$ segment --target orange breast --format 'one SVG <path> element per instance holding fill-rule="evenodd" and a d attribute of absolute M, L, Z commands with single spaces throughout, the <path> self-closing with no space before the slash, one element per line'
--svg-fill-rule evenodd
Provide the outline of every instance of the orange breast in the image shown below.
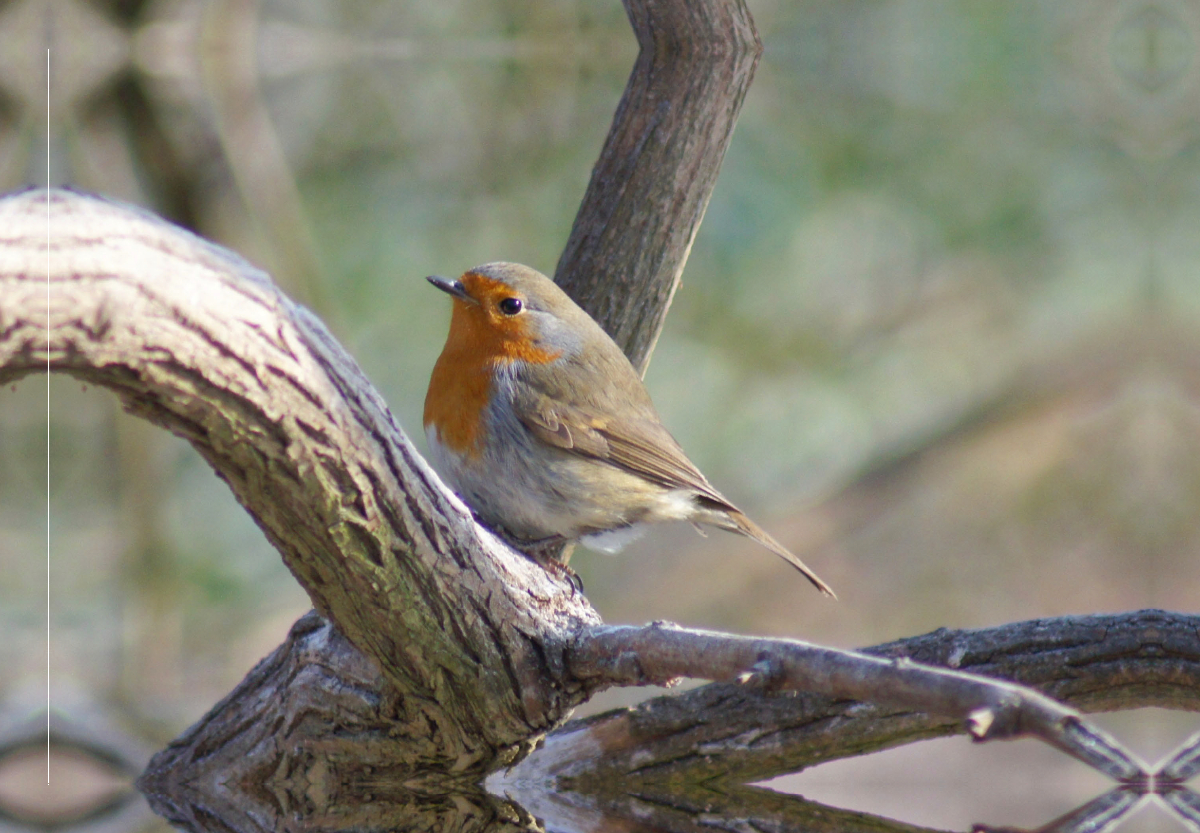
<path fill-rule="evenodd" d="M 518 360 L 539 364 L 554 361 L 561 353 L 540 349 L 532 342 L 524 319 L 499 316 L 485 298 L 484 303 L 477 305 L 454 298 L 450 329 L 446 344 L 434 367 L 425 403 L 423 421 L 425 427 L 435 426 L 442 445 L 456 453 L 476 458 L 481 454 L 486 435 L 483 416 L 491 394 L 492 373 L 498 365 Z"/>
<path fill-rule="evenodd" d="M 488 402 L 491 384 L 490 366 L 468 351 L 453 348 L 449 340 L 434 368 L 424 406 L 423 422 L 427 430 L 431 425 L 437 428 L 439 441 L 451 451 L 477 458 L 481 452 L 482 414 Z"/>

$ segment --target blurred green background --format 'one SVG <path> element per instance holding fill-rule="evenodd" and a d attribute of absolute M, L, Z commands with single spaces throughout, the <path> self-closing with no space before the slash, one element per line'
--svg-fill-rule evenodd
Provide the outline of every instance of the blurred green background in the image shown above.
<path fill-rule="evenodd" d="M 832 583 L 842 600 L 829 604 L 767 551 L 721 532 L 701 539 L 687 526 L 660 530 L 614 558 L 579 550 L 573 561 L 595 606 L 609 622 L 672 621 L 856 647 L 942 627 L 977 627 L 1036 617 L 1153 607 L 1194 610 L 1200 593 L 1200 144 L 1200 4 L 1127 0 L 748 0 L 766 49 L 646 381 L 667 423 L 709 479 Z M 637 50 L 617 0 L 355 0 L 11 0 L 0 4 L 0 188 L 63 183 L 147 206 L 243 254 L 318 313 L 363 366 L 420 449 L 423 391 L 448 326 L 448 302 L 422 279 L 505 258 L 552 273 Z M 306 597 L 225 487 L 183 442 L 122 414 L 108 393 L 59 377 L 49 382 L 50 691 L 64 717 L 98 709 L 153 744 L 173 737 L 228 691 L 308 607 Z M 32 377 L 0 395 L 0 696 L 13 714 L 45 701 L 46 381 Z M 837 802 L 926 824 L 1039 824 L 1103 789 L 1059 758 L 1004 758 L 948 740 L 878 773 L 850 771 L 864 789 Z M 1200 721 L 1149 713 L 1117 719 L 1132 742 L 1168 747 Z M 906 784 L 889 805 L 880 783 Z"/>

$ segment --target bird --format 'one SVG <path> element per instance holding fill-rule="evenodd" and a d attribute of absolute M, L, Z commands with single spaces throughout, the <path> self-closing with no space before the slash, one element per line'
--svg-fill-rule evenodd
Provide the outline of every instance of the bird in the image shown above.
<path fill-rule="evenodd" d="M 580 540 L 592 549 L 615 552 L 646 529 L 645 524 L 677 520 L 714 527 L 747 536 L 785 560 L 825 595 L 836 598 L 831 588 L 799 558 L 752 521 L 708 482 L 664 425 L 638 372 L 610 336 L 552 280 L 526 265 L 492 261 L 469 270 L 454 280 L 435 275 L 426 280 L 453 298 L 447 342 L 433 368 L 424 405 L 423 421 L 432 462 L 445 479 L 486 526 L 500 529 L 519 541 Z"/>

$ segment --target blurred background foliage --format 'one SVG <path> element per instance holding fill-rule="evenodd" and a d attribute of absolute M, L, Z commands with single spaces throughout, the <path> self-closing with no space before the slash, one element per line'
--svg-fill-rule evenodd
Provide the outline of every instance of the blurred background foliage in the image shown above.
<path fill-rule="evenodd" d="M 1154 607 L 1195 610 L 1200 590 L 1200 224 L 1200 4 L 1182 0 L 748 0 L 766 49 L 646 381 L 667 423 L 709 478 L 834 585 L 842 601 L 828 604 L 766 551 L 731 536 L 665 528 L 611 559 L 580 550 L 573 561 L 596 607 L 613 623 L 658 619 L 856 647 L 942 627 L 975 627 L 1043 616 Z M 381 390 L 419 448 L 423 393 L 448 323 L 448 302 L 421 279 L 504 258 L 552 272 L 637 50 L 618 0 L 358 0 L 9 0 L 0 4 L 0 189 L 62 183 L 143 205 L 242 253 L 323 317 Z M 121 414 L 112 396 L 66 379 L 50 380 L 51 691 L 63 717 L 97 706 L 153 743 L 168 740 L 227 692 L 308 606 L 305 596 L 226 488 L 183 442 Z M 40 378 L 0 392 L 0 693 L 13 715 L 45 698 L 46 388 Z M 1010 791 L 1000 823 L 1036 823 L 1080 798 L 1038 779 L 1043 804 Z M 948 799 L 912 799 L 908 821 L 954 825 L 958 816 L 919 816 Z M 977 762 L 976 751 L 928 744 L 925 760 Z M 1007 763 L 998 772 L 1042 772 Z"/>

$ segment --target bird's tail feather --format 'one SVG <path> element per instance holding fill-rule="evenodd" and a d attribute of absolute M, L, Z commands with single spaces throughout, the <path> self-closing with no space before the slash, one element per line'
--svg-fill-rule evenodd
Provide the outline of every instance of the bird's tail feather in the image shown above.
<path fill-rule="evenodd" d="M 828 585 L 798 557 L 777 541 L 764 530 L 739 511 L 724 512 L 732 523 L 727 529 L 738 532 L 758 542 L 785 560 L 800 572 L 823 594 L 835 599 L 837 598 L 832 588 Z"/>

